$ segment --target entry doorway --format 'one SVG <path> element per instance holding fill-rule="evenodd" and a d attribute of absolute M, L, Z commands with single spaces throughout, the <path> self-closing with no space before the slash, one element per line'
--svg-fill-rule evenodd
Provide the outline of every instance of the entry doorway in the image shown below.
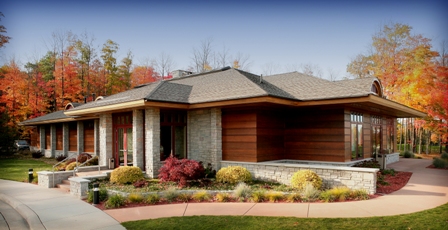
<path fill-rule="evenodd" d="M 113 114 L 114 140 L 114 149 L 115 167 L 124 166 L 133 166 L 133 132 L 132 117 L 132 113 L 122 113 L 118 114 Z"/>

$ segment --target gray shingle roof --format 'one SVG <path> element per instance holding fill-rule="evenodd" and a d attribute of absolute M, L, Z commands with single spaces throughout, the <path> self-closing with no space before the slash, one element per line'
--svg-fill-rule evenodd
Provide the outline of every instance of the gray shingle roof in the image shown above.
<path fill-rule="evenodd" d="M 22 125 L 30 124 L 31 123 L 42 122 L 47 121 L 64 119 L 73 117 L 65 115 L 63 110 L 60 111 L 58 111 L 44 115 L 39 117 L 21 122 Z"/>

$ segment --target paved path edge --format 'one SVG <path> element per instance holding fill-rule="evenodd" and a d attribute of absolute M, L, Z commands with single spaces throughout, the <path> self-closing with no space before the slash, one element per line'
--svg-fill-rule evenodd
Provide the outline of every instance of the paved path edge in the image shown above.
<path fill-rule="evenodd" d="M 31 230 L 46 230 L 45 226 L 43 224 L 37 214 L 27 206 L 18 200 L 10 196 L 0 193 L 0 200 L 1 200 L 8 204 L 18 212 L 27 222 Z"/>

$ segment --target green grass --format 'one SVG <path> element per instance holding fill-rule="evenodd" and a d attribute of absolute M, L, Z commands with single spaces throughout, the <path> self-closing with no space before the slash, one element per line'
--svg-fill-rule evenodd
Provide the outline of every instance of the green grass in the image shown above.
<path fill-rule="evenodd" d="M 283 217 L 265 217 L 243 216 L 197 216 L 179 217 L 163 218 L 151 220 L 144 220 L 121 223 L 127 230 L 140 229 L 192 229 L 196 230 L 201 229 L 263 229 L 448 229 L 448 203 L 436 208 L 420 212 L 409 214 L 394 216 L 359 218 L 305 218 Z"/>
<path fill-rule="evenodd" d="M 0 179 L 12 180 L 21 182 L 28 181 L 28 171 L 31 167 L 35 172 L 46 170 L 52 170 L 52 165 L 44 162 L 42 160 L 32 159 L 23 159 L 10 158 L 6 159 L 0 159 Z"/>

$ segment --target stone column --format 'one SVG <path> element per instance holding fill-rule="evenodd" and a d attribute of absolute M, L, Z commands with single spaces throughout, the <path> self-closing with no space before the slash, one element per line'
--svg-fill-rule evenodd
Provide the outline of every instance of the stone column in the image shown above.
<path fill-rule="evenodd" d="M 100 151 L 99 144 L 100 137 L 99 133 L 99 123 L 100 125 L 99 119 L 95 119 L 94 122 L 94 155 L 96 155 L 98 156 Z"/>
<path fill-rule="evenodd" d="M 77 124 L 77 138 L 78 154 L 82 154 L 80 153 L 84 152 L 84 122 L 82 121 L 78 121 Z"/>
<path fill-rule="evenodd" d="M 221 109 L 217 108 L 212 108 L 211 111 L 211 124 L 210 126 L 211 128 L 210 132 L 211 144 L 210 148 L 211 160 L 212 168 L 218 170 L 220 167 L 220 163 L 222 160 L 222 135 L 221 114 Z"/>
<path fill-rule="evenodd" d="M 144 171 L 145 169 L 143 168 L 144 164 L 143 160 L 144 156 L 144 129 L 143 124 L 144 126 L 143 110 L 133 110 L 133 166 L 134 166 L 138 167 Z"/>
<path fill-rule="evenodd" d="M 55 157 L 56 145 L 56 126 L 55 124 L 51 124 L 50 127 L 50 149 L 48 152 L 46 151 L 45 157 L 51 158 L 49 157 Z"/>
<path fill-rule="evenodd" d="M 64 156 L 68 156 L 69 148 L 69 123 L 63 123 L 63 152 Z"/>
<path fill-rule="evenodd" d="M 114 157 L 113 156 L 113 136 L 112 115 L 110 114 L 102 114 L 100 115 L 99 124 L 99 143 L 100 149 L 99 160 L 99 164 L 102 166 L 108 166 L 109 157 L 110 158 Z"/>
<path fill-rule="evenodd" d="M 43 126 L 39 126 L 40 132 L 39 131 L 40 137 L 39 135 L 40 146 L 40 150 L 42 154 L 44 154 L 46 145 L 45 138 L 45 125 L 41 125 Z"/>
<path fill-rule="evenodd" d="M 149 108 L 145 110 L 145 151 L 146 149 L 145 157 L 146 161 L 145 168 L 146 174 L 151 178 L 156 178 L 158 175 L 158 171 L 161 166 L 160 157 L 160 110 L 157 108 Z"/>

